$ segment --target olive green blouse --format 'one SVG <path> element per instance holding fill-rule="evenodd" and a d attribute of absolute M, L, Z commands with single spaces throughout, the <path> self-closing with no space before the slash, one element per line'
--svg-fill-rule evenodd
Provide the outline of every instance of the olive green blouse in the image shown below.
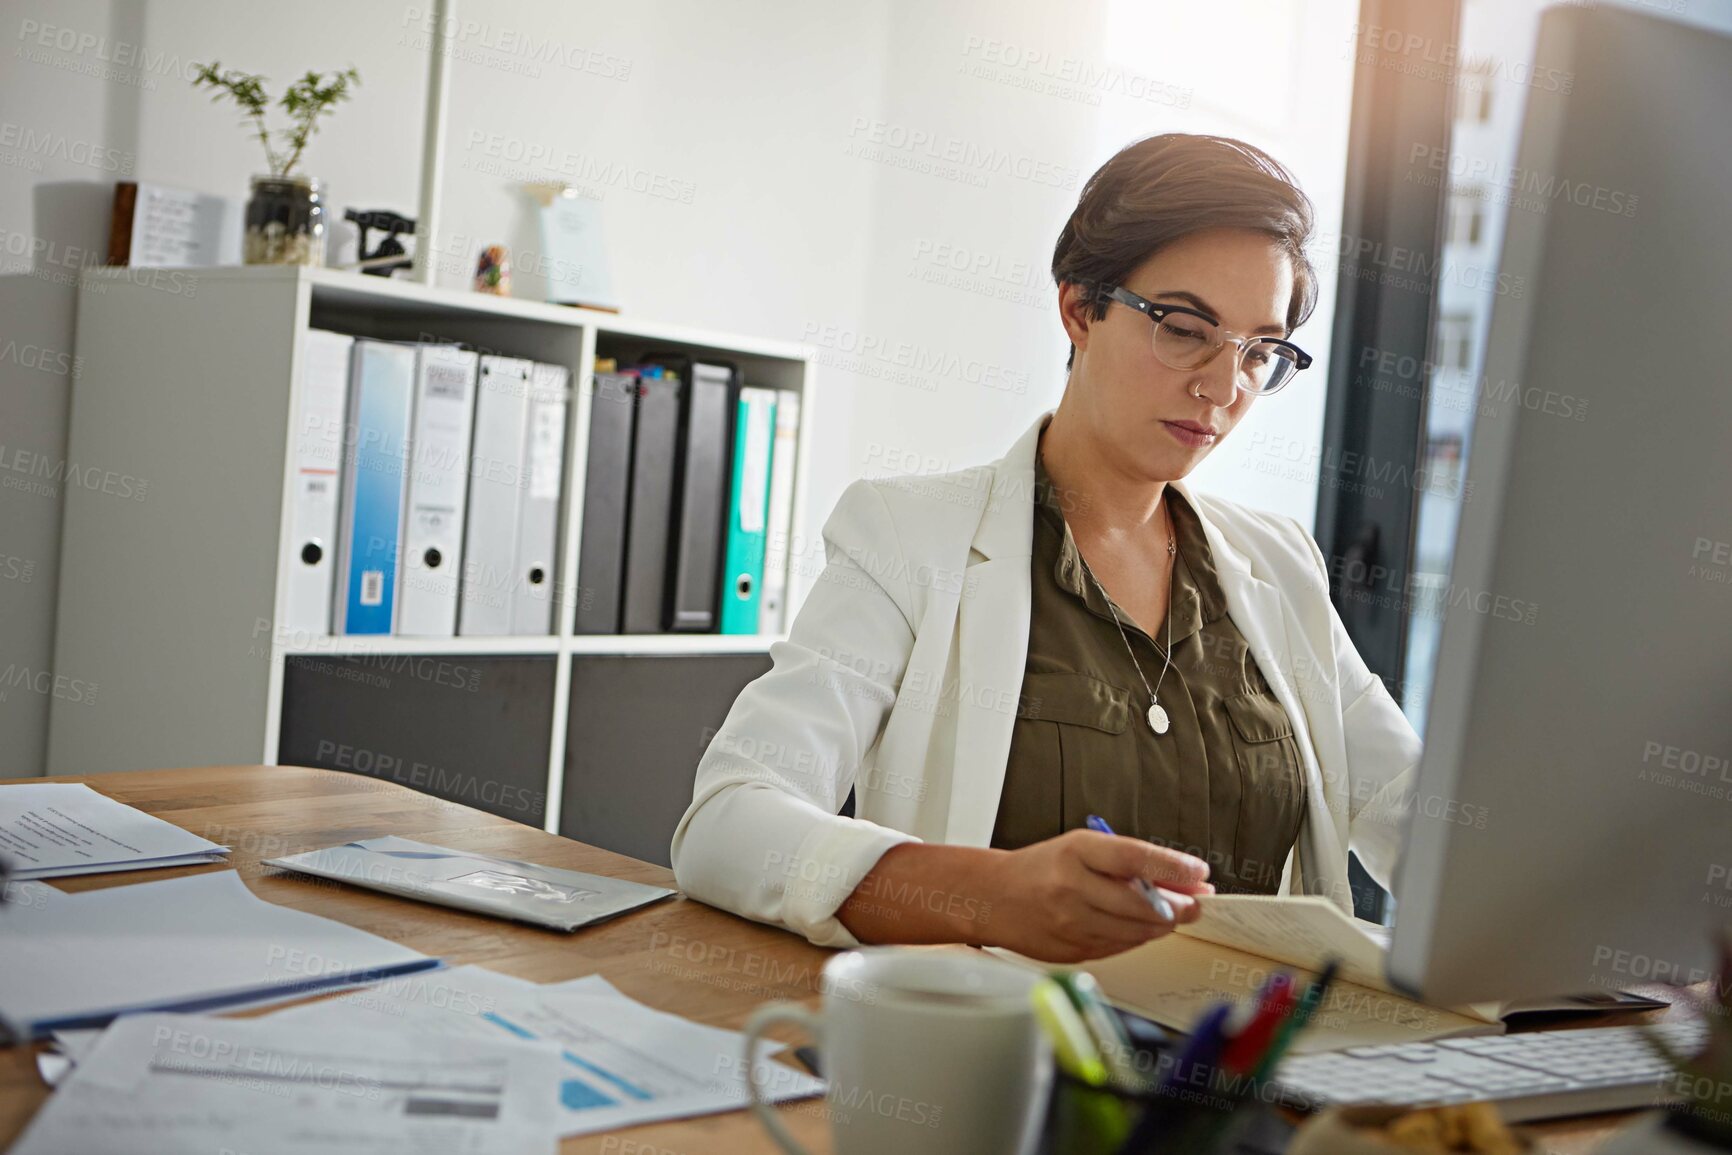
<path fill-rule="evenodd" d="M 1088 578 L 1063 512 L 1064 495 L 1053 486 L 1037 453 L 1032 566 L 1032 601 L 1028 654 L 992 846 L 1015 849 L 1084 825 L 1089 814 L 1100 814 L 1119 834 L 1136 836 L 1204 858 L 1219 893 L 1275 893 L 1304 815 L 1302 764 L 1291 721 L 1270 688 L 1228 612 L 1208 544 L 1196 514 L 1172 486 L 1165 490 L 1177 538 L 1171 603 L 1173 659 L 1157 694 L 1172 723 L 1158 736 L 1146 721 L 1149 701 L 1125 638 L 1152 687 L 1161 675 L 1165 650 L 1117 606 L 1125 637 L 1114 623 L 1104 592 Z M 1165 643 L 1164 619 L 1153 631 Z"/>

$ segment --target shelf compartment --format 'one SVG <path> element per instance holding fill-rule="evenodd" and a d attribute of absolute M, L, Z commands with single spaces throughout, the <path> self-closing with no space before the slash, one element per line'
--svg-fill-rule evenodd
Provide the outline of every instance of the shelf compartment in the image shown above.
<path fill-rule="evenodd" d="M 276 761 L 363 774 L 407 785 L 437 799 L 461 803 L 540 828 L 546 822 L 546 781 L 555 698 L 556 660 L 553 656 L 303 655 L 285 660 L 282 717 Z"/>

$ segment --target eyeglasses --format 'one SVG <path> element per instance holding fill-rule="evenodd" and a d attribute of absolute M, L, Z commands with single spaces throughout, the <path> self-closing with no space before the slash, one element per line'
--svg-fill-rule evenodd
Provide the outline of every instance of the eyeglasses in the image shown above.
<path fill-rule="evenodd" d="M 1102 297 L 1134 308 L 1154 321 L 1153 346 L 1157 358 L 1168 367 L 1184 370 L 1199 368 L 1213 360 L 1228 343 L 1235 346 L 1237 362 L 1235 380 L 1238 388 L 1258 396 L 1272 394 L 1286 385 L 1298 371 L 1308 368 L 1314 359 L 1287 340 L 1270 337 L 1246 337 L 1221 328 L 1214 318 L 1186 306 L 1156 304 L 1120 286 L 1102 289 Z"/>

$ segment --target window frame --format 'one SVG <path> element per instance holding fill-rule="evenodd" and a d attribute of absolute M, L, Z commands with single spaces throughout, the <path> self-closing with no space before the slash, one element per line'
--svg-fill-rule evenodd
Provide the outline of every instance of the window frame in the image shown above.
<path fill-rule="evenodd" d="M 1460 43 L 1461 0 L 1361 0 L 1359 29 L 1402 34 L 1373 36 L 1357 47 L 1340 252 L 1314 534 L 1327 563 L 1331 599 L 1361 657 L 1401 702 L 1408 627 L 1405 599 L 1380 594 L 1403 589 L 1412 571 L 1420 494 L 1414 484 L 1369 486 L 1357 480 L 1367 461 L 1397 477 L 1417 478 L 1424 451 L 1429 381 L 1423 372 L 1411 388 L 1365 388 L 1361 366 L 1390 353 L 1432 363 L 1431 340 L 1451 184 L 1447 176 L 1431 184 L 1411 180 L 1412 157 L 1429 148 L 1451 156 L 1452 131 L 1460 98 L 1456 83 L 1437 80 L 1434 69 L 1410 68 L 1415 43 L 1442 59 L 1454 59 Z M 1380 274 L 1365 276 L 1357 255 L 1403 252 L 1434 255 L 1428 272 L 1404 272 L 1402 288 L 1383 287 Z M 1388 896 L 1354 860 L 1349 867 L 1355 910 L 1360 917 L 1381 921 L 1389 908 Z"/>

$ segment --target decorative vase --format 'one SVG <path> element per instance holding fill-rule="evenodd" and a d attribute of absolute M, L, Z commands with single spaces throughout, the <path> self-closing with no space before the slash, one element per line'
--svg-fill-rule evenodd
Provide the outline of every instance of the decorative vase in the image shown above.
<path fill-rule="evenodd" d="M 305 176 L 253 176 L 245 220 L 244 259 L 246 264 L 280 264 L 322 266 L 324 261 L 325 212 L 318 179 Z"/>

